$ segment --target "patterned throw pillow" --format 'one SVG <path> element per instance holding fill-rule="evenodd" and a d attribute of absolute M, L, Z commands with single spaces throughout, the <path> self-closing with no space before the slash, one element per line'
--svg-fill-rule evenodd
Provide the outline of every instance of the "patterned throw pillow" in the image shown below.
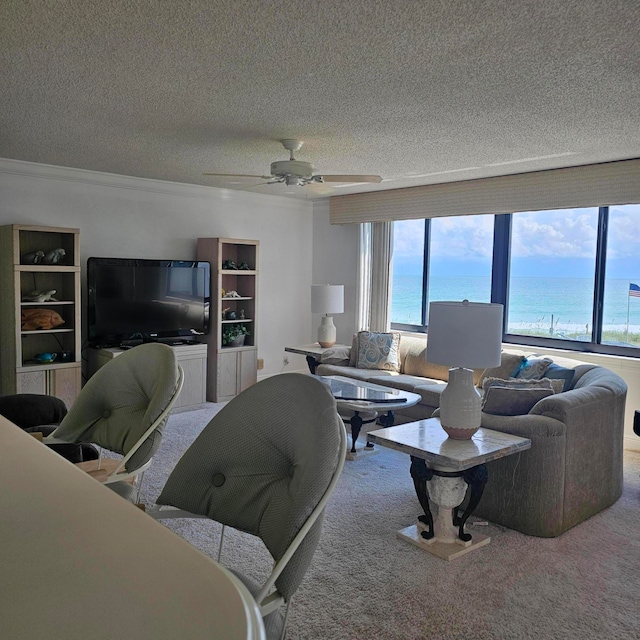
<path fill-rule="evenodd" d="M 400 368 L 399 349 L 400 334 L 395 332 L 383 333 L 361 331 L 358 334 L 357 368 L 366 369 L 374 369 L 398 372 Z"/>
<path fill-rule="evenodd" d="M 549 367 L 553 362 L 551 358 L 543 357 L 538 358 L 532 357 L 527 357 L 521 365 L 514 377 L 521 379 L 538 380 L 542 378 Z"/>

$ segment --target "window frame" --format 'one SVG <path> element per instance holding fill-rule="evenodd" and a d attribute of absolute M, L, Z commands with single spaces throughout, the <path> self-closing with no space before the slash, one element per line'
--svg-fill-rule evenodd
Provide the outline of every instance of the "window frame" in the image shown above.
<path fill-rule="evenodd" d="M 507 333 L 503 330 L 502 343 L 588 353 L 592 353 L 640 358 L 640 348 L 600 343 L 602 338 L 607 248 L 607 239 L 609 227 L 609 206 L 600 206 L 598 213 L 596 251 L 594 273 L 594 290 L 591 337 L 591 341 L 582 341 Z M 491 276 L 491 302 L 504 305 L 503 327 L 507 327 L 509 308 L 508 299 L 511 256 L 511 234 L 513 213 L 494 214 L 494 223 Z M 425 222 L 425 230 L 423 264 L 422 303 L 422 325 L 414 325 L 391 322 L 391 329 L 417 333 L 427 333 L 430 242 L 430 217 Z"/>

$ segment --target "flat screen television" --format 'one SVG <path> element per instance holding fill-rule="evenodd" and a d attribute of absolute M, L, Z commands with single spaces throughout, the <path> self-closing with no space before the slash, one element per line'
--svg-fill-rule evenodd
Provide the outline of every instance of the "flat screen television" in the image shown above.
<path fill-rule="evenodd" d="M 185 342 L 197 342 L 198 336 L 208 333 L 210 312 L 210 263 L 201 261 L 157 260 L 90 257 L 87 262 L 88 310 L 88 343 L 94 347 L 103 347 L 154 341 L 178 344 Z"/>

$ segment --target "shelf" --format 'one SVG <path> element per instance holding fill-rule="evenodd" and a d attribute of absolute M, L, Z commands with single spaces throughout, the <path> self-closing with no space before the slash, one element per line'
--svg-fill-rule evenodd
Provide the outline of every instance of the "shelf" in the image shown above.
<path fill-rule="evenodd" d="M 221 297 L 221 300 L 225 301 L 229 301 L 252 300 L 255 298 L 251 297 L 245 297 L 241 296 L 239 297 Z"/>
<path fill-rule="evenodd" d="M 27 361 L 19 367 L 17 367 L 17 372 L 22 373 L 34 369 L 50 370 L 70 368 L 74 368 L 78 366 L 78 361 L 62 362 L 43 363 L 35 361 Z"/>
<path fill-rule="evenodd" d="M 41 329 L 30 331 L 22 331 L 20 332 L 22 336 L 35 335 L 41 335 L 57 333 L 73 333 L 75 329 L 68 329 L 53 329 L 47 330 Z"/>
<path fill-rule="evenodd" d="M 254 276 L 258 274 L 256 270 L 226 270 L 222 269 L 218 272 L 222 275 L 241 275 Z"/>
<path fill-rule="evenodd" d="M 80 271 L 80 267 L 60 265 L 41 265 L 39 264 L 31 265 L 20 264 L 15 267 L 18 272 L 40 272 L 63 273 L 74 273 Z"/>
<path fill-rule="evenodd" d="M 54 301 L 38 302 L 34 302 L 28 301 L 30 302 L 20 302 L 21 306 L 52 306 L 69 305 L 73 305 L 76 303 L 73 301 Z"/>
<path fill-rule="evenodd" d="M 221 324 L 226 324 L 245 323 L 249 323 L 253 322 L 253 319 L 238 319 L 234 320 L 221 320 Z"/>

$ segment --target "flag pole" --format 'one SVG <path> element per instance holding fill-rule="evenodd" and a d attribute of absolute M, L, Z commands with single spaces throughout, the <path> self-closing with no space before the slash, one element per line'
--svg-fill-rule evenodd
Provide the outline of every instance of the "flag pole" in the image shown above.
<path fill-rule="evenodd" d="M 629 325 L 630 315 L 630 300 L 631 294 L 630 296 L 631 288 L 631 281 L 629 281 L 627 291 L 627 316 L 625 336 L 625 342 L 628 342 Z"/>

